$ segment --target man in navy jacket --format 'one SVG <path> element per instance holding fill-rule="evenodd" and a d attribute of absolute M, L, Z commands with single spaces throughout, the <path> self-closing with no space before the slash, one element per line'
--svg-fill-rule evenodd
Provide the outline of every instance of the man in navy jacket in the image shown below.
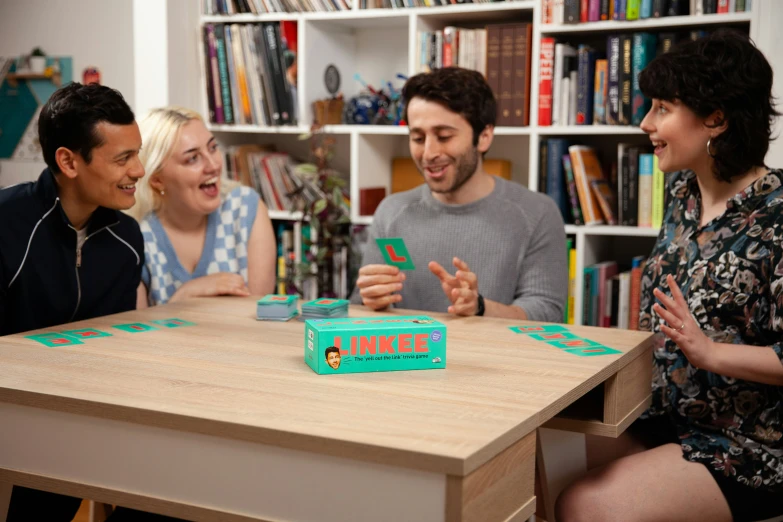
<path fill-rule="evenodd" d="M 36 182 L 12 186 L 0 191 L 0 293 L 0 335 L 6 335 L 135 309 L 144 257 L 142 235 L 136 221 L 121 212 L 135 204 L 135 184 L 145 173 L 138 156 L 141 145 L 141 136 L 132 111 L 118 91 L 103 86 L 72 83 L 54 93 L 42 109 L 38 124 L 39 138 L 47 166 Z M 70 521 L 78 510 L 81 499 L 14 486 L 8 513 L 8 522 L 24 520 Z M 118 510 L 117 519 L 132 510 Z"/>

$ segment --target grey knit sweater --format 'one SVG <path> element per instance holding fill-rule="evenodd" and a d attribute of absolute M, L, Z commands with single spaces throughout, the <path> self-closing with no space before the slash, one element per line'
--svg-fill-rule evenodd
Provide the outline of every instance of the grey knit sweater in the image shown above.
<path fill-rule="evenodd" d="M 522 308 L 531 321 L 562 322 L 567 295 L 568 269 L 564 224 L 560 213 L 552 199 L 543 194 L 531 192 L 520 184 L 496 178 L 495 188 L 489 195 L 478 201 L 463 205 L 447 205 L 436 200 L 426 185 L 387 197 L 378 207 L 369 231 L 369 238 L 363 254 L 363 264 L 383 264 L 384 260 L 376 243 L 375 238 L 402 237 L 416 266 L 415 270 L 407 272 L 401 293 L 403 300 L 397 307 L 420 310 L 446 312 L 450 303 L 444 294 L 438 279 L 426 266 L 431 261 L 437 261 L 453 275 L 456 271 L 451 259 L 456 256 L 465 261 L 477 276 L 479 292 L 486 298 L 506 305 L 513 304 Z M 353 291 L 352 302 L 361 303 L 358 288 Z"/>

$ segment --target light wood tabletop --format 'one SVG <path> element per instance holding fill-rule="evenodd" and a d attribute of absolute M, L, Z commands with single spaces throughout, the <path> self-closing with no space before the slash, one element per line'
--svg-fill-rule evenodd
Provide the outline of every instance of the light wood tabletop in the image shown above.
<path fill-rule="evenodd" d="M 484 317 L 457 318 L 446 314 L 426 314 L 447 324 L 447 365 L 445 369 L 332 375 L 317 375 L 304 363 L 304 324 L 297 320 L 282 322 L 256 321 L 253 298 L 206 298 L 146 309 L 0 338 L 0 404 L 29 407 L 266 445 L 465 478 L 490 463 L 545 424 L 606 434 L 615 436 L 646 406 L 649 394 L 651 336 L 647 333 L 601 328 L 569 326 L 571 332 L 615 349 L 622 353 L 589 357 L 578 356 L 511 330 L 511 326 L 531 323 Z M 90 327 L 112 334 L 71 346 L 47 347 L 25 337 L 31 333 L 58 332 Z M 183 319 L 195 325 L 130 333 L 113 326 L 169 318 Z M 378 315 L 362 307 L 350 307 L 350 317 L 422 314 L 400 309 Z M 569 407 L 576 418 L 552 419 Z"/>

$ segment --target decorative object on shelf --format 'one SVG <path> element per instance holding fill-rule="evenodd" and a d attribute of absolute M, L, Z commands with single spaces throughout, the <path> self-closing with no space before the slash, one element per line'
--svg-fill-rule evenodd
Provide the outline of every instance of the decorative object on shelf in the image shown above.
<path fill-rule="evenodd" d="M 29 59 L 30 69 L 32 73 L 37 74 L 43 74 L 46 67 L 46 56 L 40 47 L 36 47 L 32 52 Z"/>
<path fill-rule="evenodd" d="M 310 133 L 301 136 L 300 139 L 309 140 L 313 163 L 301 163 L 296 168 L 296 174 L 308 182 L 288 195 L 294 202 L 296 211 L 302 212 L 301 222 L 310 224 L 311 238 L 302 237 L 306 251 L 303 261 L 296 269 L 297 276 L 295 282 L 302 284 L 315 277 L 318 297 L 346 297 L 338 295 L 340 283 L 335 278 L 336 273 L 345 273 L 344 265 L 351 256 L 350 212 L 344 188 L 347 182 L 329 165 L 334 153 L 335 138 L 327 135 L 321 125 L 312 125 Z M 307 183 L 318 190 L 319 197 L 313 200 L 303 197 L 302 191 Z M 303 288 L 295 288 L 296 292 L 303 296 Z"/>
<path fill-rule="evenodd" d="M 324 83 L 331 97 L 323 100 L 316 100 L 313 104 L 313 116 L 315 125 L 334 125 L 342 123 L 342 116 L 344 104 L 342 93 L 338 94 L 340 83 L 340 77 L 339 70 L 332 64 L 327 66 L 324 75 Z"/>
<path fill-rule="evenodd" d="M 365 90 L 350 99 L 344 110 L 343 121 L 349 124 L 374 125 L 402 125 L 402 101 L 401 90 L 394 87 L 391 82 L 386 82 L 386 87 L 377 90 L 363 80 L 357 72 L 353 78 L 363 85 Z M 396 74 L 397 79 L 407 80 L 406 75 Z"/>
<path fill-rule="evenodd" d="M 68 57 L 50 57 L 45 57 L 46 65 L 41 73 L 33 73 L 23 67 L 29 67 L 25 60 L 0 57 L 0 159 L 10 159 L 16 161 L 31 161 L 44 162 L 37 136 L 37 126 L 38 114 L 42 106 L 59 87 L 70 82 L 72 78 L 72 59 Z"/>
<path fill-rule="evenodd" d="M 97 67 L 91 66 L 84 69 L 82 75 L 82 82 L 84 85 L 93 84 L 101 84 L 101 75 L 100 71 Z"/>

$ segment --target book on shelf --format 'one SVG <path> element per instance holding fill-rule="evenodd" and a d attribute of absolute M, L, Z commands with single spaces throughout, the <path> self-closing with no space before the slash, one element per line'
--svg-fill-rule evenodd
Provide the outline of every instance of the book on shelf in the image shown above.
<path fill-rule="evenodd" d="M 220 124 L 238 124 L 263 126 L 284 125 L 293 125 L 297 123 L 294 68 L 295 52 L 287 42 L 296 40 L 296 24 L 291 22 L 268 22 L 253 24 L 204 24 L 203 31 L 206 89 L 210 122 Z"/>
<path fill-rule="evenodd" d="M 438 68 L 455 66 L 477 71 L 484 75 L 494 94 L 498 105 L 497 126 L 529 126 L 530 81 L 532 60 L 532 24 L 528 23 L 492 24 L 481 28 L 466 28 L 447 26 L 441 30 L 419 31 L 417 35 L 417 47 L 418 51 L 417 72 L 428 72 Z"/>
<path fill-rule="evenodd" d="M 608 20 L 627 21 L 674 16 L 713 14 L 725 14 L 751 11 L 751 0 L 542 0 L 542 23 L 554 25 L 588 23 Z"/>

